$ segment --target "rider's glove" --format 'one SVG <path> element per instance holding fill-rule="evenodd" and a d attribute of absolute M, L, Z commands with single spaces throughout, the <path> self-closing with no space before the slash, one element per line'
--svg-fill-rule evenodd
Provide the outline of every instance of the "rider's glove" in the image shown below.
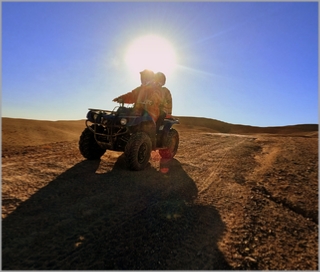
<path fill-rule="evenodd" d="M 116 97 L 118 98 L 113 99 L 113 102 L 123 103 L 123 99 L 120 97 Z"/>

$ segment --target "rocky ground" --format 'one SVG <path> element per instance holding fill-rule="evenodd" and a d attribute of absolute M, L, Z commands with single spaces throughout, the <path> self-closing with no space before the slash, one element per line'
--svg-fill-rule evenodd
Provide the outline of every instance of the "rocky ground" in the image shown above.
<path fill-rule="evenodd" d="M 77 270 L 105 270 L 110 269 L 127 270 L 163 270 L 318 270 L 318 134 L 235 134 L 219 133 L 207 127 L 176 126 L 180 136 L 180 146 L 175 158 L 169 161 L 161 160 L 158 152 L 152 152 L 149 166 L 143 171 L 127 171 L 122 153 L 107 151 L 100 161 L 87 161 L 79 153 L 77 140 L 61 141 L 30 146 L 12 146 L 3 142 L 2 151 L 2 270 L 9 270 Z"/>

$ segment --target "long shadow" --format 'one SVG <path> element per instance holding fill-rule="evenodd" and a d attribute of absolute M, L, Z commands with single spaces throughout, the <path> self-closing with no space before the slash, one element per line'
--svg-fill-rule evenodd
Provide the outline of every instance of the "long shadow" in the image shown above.
<path fill-rule="evenodd" d="M 82 161 L 59 176 L 24 202 L 2 222 L 2 270 L 109 270 L 113 269 L 124 270 L 196 269 L 214 270 L 231 269 L 218 248 L 217 243 L 223 233 L 225 227 L 218 212 L 214 207 L 193 205 L 193 200 L 197 195 L 197 189 L 194 182 L 183 169 L 178 161 L 174 159 L 167 162 L 161 161 L 160 172 L 150 166 L 145 171 L 134 172 L 125 170 L 124 156 L 120 156 L 111 171 L 101 174 L 96 174 L 100 161 Z"/>

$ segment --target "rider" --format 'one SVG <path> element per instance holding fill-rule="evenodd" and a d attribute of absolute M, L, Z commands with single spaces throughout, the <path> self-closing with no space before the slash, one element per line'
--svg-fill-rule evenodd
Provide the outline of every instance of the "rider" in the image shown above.
<path fill-rule="evenodd" d="M 165 85 L 166 81 L 166 76 L 161 72 L 157 72 L 155 75 L 155 84 L 161 88 L 161 97 L 160 110 L 160 114 L 158 119 L 157 126 L 158 128 L 163 122 L 164 118 L 171 118 L 172 110 L 172 99 L 171 92 L 166 87 L 162 87 Z"/>
<path fill-rule="evenodd" d="M 156 84 L 161 87 L 162 101 L 160 106 L 162 111 L 163 111 L 166 113 L 166 117 L 171 117 L 172 111 L 172 98 L 171 93 L 168 88 L 162 86 L 164 86 L 166 82 L 166 76 L 161 72 L 159 72 L 155 74 L 155 84 Z"/>
<path fill-rule="evenodd" d="M 130 92 L 113 99 L 114 102 L 125 103 L 135 103 L 134 108 L 136 113 L 143 114 L 143 110 L 146 110 L 152 118 L 155 124 L 160 114 L 160 109 L 159 105 L 161 101 L 161 89 L 154 84 L 154 79 L 155 75 L 153 71 L 145 69 L 147 70 L 140 72 L 141 85 Z"/>

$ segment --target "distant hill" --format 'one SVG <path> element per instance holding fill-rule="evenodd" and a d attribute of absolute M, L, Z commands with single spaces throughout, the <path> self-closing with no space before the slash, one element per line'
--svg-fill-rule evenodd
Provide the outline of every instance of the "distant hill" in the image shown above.
<path fill-rule="evenodd" d="M 279 134 L 316 133 L 318 132 L 318 124 L 303 124 L 283 126 L 265 127 L 250 126 L 248 125 L 232 124 L 221 121 L 214 119 L 207 118 L 201 117 L 177 117 L 179 120 L 181 125 L 192 126 L 200 126 L 212 129 L 217 131 L 221 133 L 225 133 L 248 134 L 260 134 L 264 133 L 273 134 Z"/>

